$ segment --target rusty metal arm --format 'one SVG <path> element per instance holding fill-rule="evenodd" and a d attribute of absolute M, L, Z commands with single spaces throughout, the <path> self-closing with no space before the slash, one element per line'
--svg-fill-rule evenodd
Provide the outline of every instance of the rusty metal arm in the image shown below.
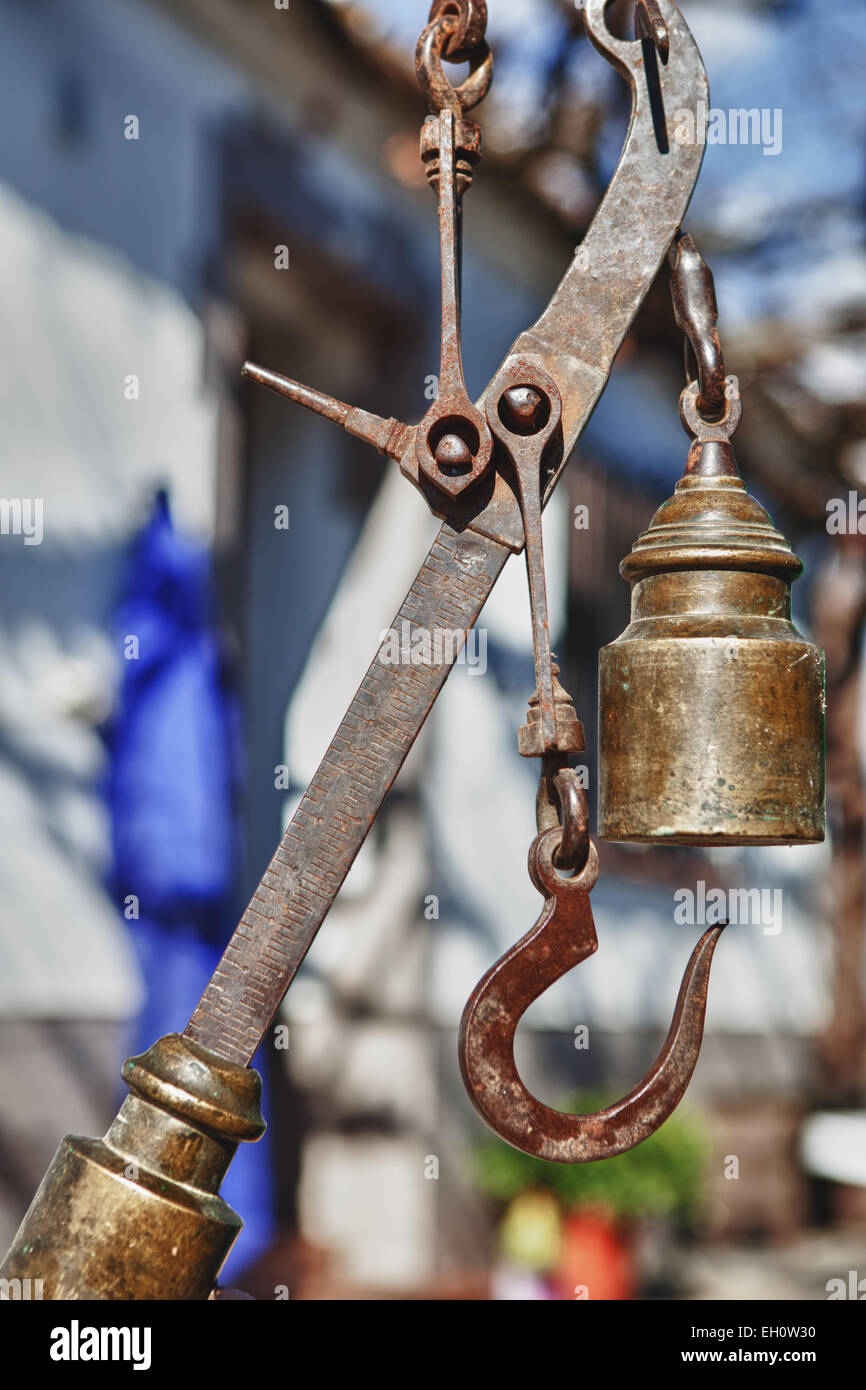
<path fill-rule="evenodd" d="M 384 649 L 377 653 L 187 1027 L 185 1035 L 230 1061 L 248 1065 L 353 863 L 386 796 L 451 669 L 457 652 L 437 664 L 396 668 L 382 659 Z M 586 29 L 596 48 L 627 78 L 633 101 L 630 125 L 617 170 L 571 265 L 537 324 L 519 336 L 478 405 L 483 408 L 492 389 L 517 358 L 535 359 L 554 381 L 562 399 L 562 456 L 545 492 L 547 501 L 605 386 L 616 355 L 685 215 L 702 162 L 703 142 L 686 145 L 659 139 L 657 106 L 649 85 L 656 82 L 665 119 L 684 107 L 699 109 L 709 96 L 705 68 L 690 31 L 673 0 L 657 0 L 669 33 L 670 55 L 648 78 L 646 63 L 656 51 L 649 42 L 613 39 L 603 19 L 609 0 L 587 0 Z M 509 555 L 523 548 L 523 525 L 518 497 L 500 471 L 476 485 L 482 497 L 446 498 L 420 479 L 413 428 L 408 427 L 400 467 L 446 521 L 394 622 L 428 629 L 471 630 Z M 312 399 L 300 400 L 295 384 L 273 374 L 265 384 L 318 411 Z M 389 421 L 380 421 L 378 438 L 392 437 Z"/>

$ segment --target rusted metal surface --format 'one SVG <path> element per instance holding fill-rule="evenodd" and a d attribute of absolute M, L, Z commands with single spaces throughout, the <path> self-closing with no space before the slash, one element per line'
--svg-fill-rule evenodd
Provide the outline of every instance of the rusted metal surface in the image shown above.
<path fill-rule="evenodd" d="M 601 724 L 600 831 L 618 839 L 657 839 L 675 843 L 789 843 L 823 838 L 823 658 L 790 624 L 790 581 L 802 568 L 761 508 L 744 491 L 729 440 L 742 416 L 736 382 L 725 380 L 712 275 L 689 237 L 681 236 L 672 255 L 675 316 L 695 352 L 700 380 L 683 393 L 680 414 L 694 441 L 679 492 L 637 544 L 622 573 L 635 581 L 633 623 L 625 635 L 601 655 Z M 472 994 L 461 1023 L 459 1051 L 462 1076 L 474 1105 L 500 1135 L 525 1152 L 553 1161 L 580 1162 L 608 1158 L 641 1142 L 672 1114 L 693 1074 L 702 1041 L 710 967 L 721 926 L 704 933 L 686 968 L 669 1034 L 654 1065 L 629 1096 L 595 1114 L 567 1116 L 534 1098 L 518 1075 L 513 1053 L 516 1029 L 525 1011 L 549 986 L 598 949 L 589 896 L 597 875 L 597 856 L 589 837 L 584 803 L 564 768 L 554 778 L 563 826 L 541 830 L 550 810 L 550 755 L 563 751 L 556 738 L 539 505 L 543 429 L 548 414 L 561 419 L 555 387 L 532 374 L 529 361 L 513 360 L 488 393 L 488 420 L 514 467 L 524 527 L 538 683 L 536 725 L 521 731 L 521 752 L 546 757 L 539 795 L 539 835 L 529 852 L 530 875 L 546 902 L 535 927 L 491 968 Z M 662 42 L 657 15 L 644 5 L 639 30 Z M 569 880 L 556 871 L 565 864 L 574 871 Z"/>
<path fill-rule="evenodd" d="M 249 1063 L 365 839 L 383 801 L 453 664 L 397 667 L 386 665 L 377 654 L 319 769 L 296 812 L 188 1026 L 186 1034 L 233 1061 Z M 503 366 L 514 357 L 537 357 L 555 384 L 562 400 L 562 460 L 545 481 L 544 496 L 547 500 L 606 383 L 614 359 L 682 221 L 700 169 L 704 142 L 661 149 L 654 124 L 641 44 L 613 39 L 604 22 L 605 0 L 587 0 L 584 22 L 593 44 L 626 78 L 632 93 L 632 118 L 620 162 L 595 218 L 552 300 L 536 324 L 517 339 Z M 421 489 L 435 514 L 448 518 L 397 618 L 428 629 L 472 626 L 511 551 L 520 551 L 525 540 L 515 483 L 493 467 L 465 494 L 453 499 L 419 476 L 414 429 L 409 431 L 400 469 Z M 671 121 L 678 108 L 706 109 L 708 90 L 704 66 L 687 26 L 673 0 L 658 0 L 670 36 L 670 58 L 659 74 L 661 102 Z"/>
<path fill-rule="evenodd" d="M 385 646 L 373 661 L 271 861 L 185 1031 L 187 1035 L 232 1061 L 249 1063 L 371 827 L 377 813 L 451 669 L 452 654 L 446 643 L 442 662 L 394 667 Z M 459 535 L 444 525 L 392 626 L 398 631 L 422 628 L 427 632 L 469 630 L 474 624 L 510 553 L 504 547 L 467 532 Z"/>
<path fill-rule="evenodd" d="M 444 0 L 432 6 L 429 21 L 420 38 L 416 53 L 416 70 L 421 87 L 427 97 L 432 111 L 451 109 L 459 114 L 477 107 L 487 94 L 493 75 L 493 58 L 485 39 L 487 16 L 487 5 L 477 0 Z M 469 62 L 470 72 L 464 82 L 457 88 L 449 81 L 442 68 L 443 57 L 453 63 Z"/>
<path fill-rule="evenodd" d="M 642 43 L 613 39 L 603 19 L 607 0 L 587 0 L 584 10 L 585 31 L 595 47 L 622 74 L 632 92 L 632 116 L 622 155 L 608 188 L 564 278 L 538 322 L 518 337 L 508 356 L 536 356 L 556 384 L 562 400 L 563 459 L 545 480 L 545 500 L 549 497 L 606 384 L 611 365 L 685 215 L 700 168 L 704 145 L 681 145 L 668 137 L 653 115 L 654 103 L 664 113 L 661 124 L 671 130 L 676 110 L 694 109 L 698 123 L 709 99 L 705 69 L 689 29 L 673 0 L 657 0 L 669 34 L 669 60 L 650 75 Z M 480 497 L 472 511 L 450 512 L 451 517 L 518 550 L 524 542 L 517 495 L 501 472 L 495 471 L 490 497 Z M 407 476 L 414 477 L 409 452 L 400 464 Z"/>
<path fill-rule="evenodd" d="M 464 118 L 464 112 L 481 102 L 493 76 L 492 58 L 484 40 L 486 12 L 483 6 L 465 4 L 460 15 L 456 5 L 433 4 L 430 21 L 419 42 L 416 59 L 419 81 L 428 98 L 432 113 L 422 127 L 421 154 L 428 179 L 438 199 L 440 238 L 441 288 L 441 343 L 438 394 L 416 432 L 415 449 L 420 474 L 448 497 L 456 497 L 475 485 L 489 468 L 494 442 L 483 415 L 469 398 L 462 363 L 460 307 L 462 199 L 482 154 L 481 128 Z M 468 58 L 471 74 L 457 90 L 443 75 L 442 59 L 446 52 Z"/>
<path fill-rule="evenodd" d="M 638 37 L 649 39 L 653 44 L 662 62 L 667 63 L 670 50 L 670 33 L 662 11 L 657 0 L 636 0 L 635 11 L 635 32 Z"/>
<path fill-rule="evenodd" d="M 725 414 L 726 380 L 720 340 L 717 326 L 718 312 L 713 276 L 690 235 L 682 232 L 674 241 L 669 256 L 672 271 L 671 288 L 676 322 L 686 336 L 687 378 L 689 374 L 688 357 L 690 349 L 697 364 L 699 390 L 696 402 L 697 411 L 707 421 L 717 421 Z"/>
<path fill-rule="evenodd" d="M 555 785 L 561 828 L 541 832 L 530 854 L 530 873 L 547 900 L 540 921 L 483 979 L 466 1008 L 460 1038 L 461 1069 L 474 1103 L 492 1126 L 509 1141 L 531 1153 L 564 1161 L 583 1161 L 612 1155 L 638 1143 L 662 1123 L 679 1101 L 696 1064 L 702 1034 L 710 963 L 719 928 L 705 935 L 687 968 L 670 1034 L 655 1066 L 628 1098 L 595 1116 L 567 1117 L 534 1100 L 516 1074 L 512 1041 L 521 1015 L 540 993 L 597 948 L 588 895 L 597 874 L 597 856 L 589 838 L 587 798 L 561 760 L 584 746 L 583 733 L 567 695 L 554 679 L 545 581 L 541 519 L 546 483 L 556 476 L 563 460 L 563 399 L 557 382 L 546 368 L 552 358 L 549 339 L 544 353 L 531 351 L 519 341 L 482 399 L 489 433 L 478 427 L 479 413 L 467 400 L 461 360 L 459 324 L 456 141 L 457 101 L 444 111 L 442 89 L 434 99 L 441 113 L 432 119 L 421 148 L 439 198 L 442 263 L 442 342 L 440 394 L 416 432 L 417 481 L 423 488 L 425 479 L 452 502 L 465 495 L 477 527 L 480 501 L 477 488 L 495 455 L 497 467 L 490 507 L 508 490 L 519 509 L 529 585 L 537 684 L 527 724 L 520 732 L 520 753 L 543 758 L 538 819 L 554 808 L 548 787 Z M 664 62 L 669 58 L 669 31 L 657 3 L 641 5 L 639 30 L 650 35 Z M 569 275 L 547 317 L 561 337 L 563 311 L 571 308 Z M 419 67 L 430 68 L 430 33 L 419 47 Z M 565 883 L 554 868 L 554 857 L 574 875 Z M 656 151 L 668 151 L 653 125 Z M 596 346 L 590 337 L 581 343 L 583 351 Z"/>
<path fill-rule="evenodd" d="M 428 18 L 428 25 L 425 33 L 438 21 L 447 21 L 449 32 L 443 51 L 444 55 L 449 61 L 456 63 L 472 61 L 486 46 L 485 39 L 488 17 L 486 0 L 460 0 L 459 4 L 452 0 L 433 0 Z"/>
<path fill-rule="evenodd" d="M 394 623 L 428 631 L 471 629 L 510 553 L 526 547 L 534 604 L 539 689 L 528 722 L 542 760 L 539 829 L 529 868 L 546 904 L 537 924 L 487 975 L 467 1007 L 461 1035 L 461 1066 L 477 1106 L 498 1131 L 519 1147 L 567 1162 L 619 1153 L 652 1132 L 679 1100 L 694 1066 L 701 1037 L 709 965 L 719 928 L 702 937 L 687 968 L 671 1032 L 656 1066 L 630 1096 L 596 1116 L 565 1116 L 533 1100 L 516 1075 L 512 1047 L 517 1021 L 534 998 L 597 947 L 588 894 L 598 869 L 582 792 L 564 764 L 568 751 L 583 747 L 582 730 L 555 675 L 545 612 L 539 516 L 605 385 L 614 359 L 684 217 L 700 167 L 704 141 L 685 146 L 667 139 L 665 125 L 679 109 L 707 110 L 708 91 L 701 57 L 673 0 L 638 0 L 635 43 L 613 38 L 604 22 L 607 0 L 586 0 L 587 35 L 631 86 L 633 116 L 618 169 L 574 261 L 539 321 L 519 337 L 479 402 L 465 399 L 459 339 L 459 210 L 481 142 L 465 115 L 487 91 L 493 63 L 483 39 L 487 8 L 478 0 L 435 3 L 419 49 L 419 75 L 433 108 L 421 144 L 439 202 L 443 268 L 441 396 L 418 427 L 370 415 L 250 363 L 246 374 L 367 440 L 398 463 L 445 523 Z M 62 1146 L 3 1270 L 16 1276 L 51 1265 L 45 1297 L 206 1298 L 238 1225 L 216 1191 L 237 1142 L 261 1132 L 251 1061 L 459 653 L 425 665 L 392 666 L 385 646 L 378 652 L 184 1032 L 125 1069 L 132 1092 L 102 1145 L 75 1139 Z M 469 60 L 470 76 L 456 89 L 444 76 L 442 61 Z M 718 461 L 725 441 L 707 439 L 702 447 Z M 574 877 L 564 880 L 553 867 L 556 855 Z M 541 828 L 552 813 L 562 825 Z"/>
<path fill-rule="evenodd" d="M 568 723 L 558 723 L 554 690 L 542 531 L 543 463 L 561 455 L 562 404 L 557 386 L 536 360 L 515 356 L 503 368 L 486 398 L 487 421 L 513 471 L 523 522 L 536 678 L 536 701 L 527 724 L 520 732 L 519 749 L 523 757 L 577 751 L 583 741 L 575 742 L 577 716 L 571 711 Z"/>
<path fill-rule="evenodd" d="M 589 858 L 589 809 L 586 791 L 580 783 L 576 770 L 565 767 L 556 774 L 554 782 L 560 809 L 561 827 L 561 838 L 559 846 L 554 853 L 554 863 L 557 868 L 565 872 L 575 873 L 582 870 Z"/>
<path fill-rule="evenodd" d="M 583 726 L 577 716 L 570 696 L 564 689 L 559 680 L 559 667 L 551 656 L 550 674 L 553 717 L 551 721 L 553 732 L 553 740 L 547 748 L 542 733 L 541 690 L 538 685 L 529 702 L 526 724 L 521 727 L 518 733 L 518 749 L 521 755 L 527 757 L 542 757 L 544 765 L 549 765 L 555 770 L 565 766 L 569 754 L 586 750 Z M 546 665 L 546 655 L 541 662 Z"/>
<path fill-rule="evenodd" d="M 588 853 L 589 815 L 586 792 L 580 784 L 577 771 L 568 766 L 568 753 L 543 753 L 536 802 L 536 822 L 538 833 L 557 827 L 562 831 L 562 841 L 554 857 L 557 867 L 567 872 L 577 871 L 585 865 Z M 554 702 L 567 702 L 569 716 L 574 718 L 573 752 L 585 751 L 584 728 L 577 718 L 570 700 L 558 681 L 559 669 L 553 657 Z M 533 704 L 537 699 L 538 691 L 530 700 L 530 718 Z M 563 715 L 557 711 L 557 724 L 563 721 Z"/>
<path fill-rule="evenodd" d="M 441 267 L 441 344 L 438 394 L 418 427 L 414 443 L 420 472 L 439 490 L 453 498 L 473 487 L 490 466 L 494 443 L 483 415 L 468 397 L 462 362 L 460 314 L 460 206 L 462 195 L 470 180 L 472 164 L 480 158 L 481 142 L 479 127 L 460 119 L 458 106 L 444 108 L 424 124 L 421 147 L 428 177 L 438 196 Z"/>
<path fill-rule="evenodd" d="M 386 419 L 372 413 L 355 408 L 249 361 L 242 366 L 242 374 L 282 396 L 339 425 L 354 437 L 369 443 L 387 458 L 400 459 L 405 449 L 409 428 L 394 418 Z"/>
<path fill-rule="evenodd" d="M 554 982 L 595 953 L 598 943 L 588 895 L 598 875 L 597 853 L 591 843 L 585 868 L 570 879 L 562 879 L 553 862 L 562 834 L 555 828 L 539 835 L 530 849 L 529 870 L 534 884 L 546 902 L 533 928 L 490 969 L 470 997 L 460 1026 L 459 1053 L 462 1076 L 473 1103 L 490 1126 L 515 1147 L 542 1158 L 560 1162 L 586 1162 L 610 1157 L 640 1144 L 668 1118 L 682 1097 L 694 1071 L 702 1040 L 710 967 L 722 926 L 712 928 L 701 937 L 686 967 L 669 1033 L 653 1068 L 625 1098 L 597 1113 L 569 1115 L 547 1106 L 531 1095 L 518 1074 L 513 1051 L 516 1027 L 529 1006 Z"/>
<path fill-rule="evenodd" d="M 599 208 L 558 288 L 538 321 L 517 338 L 502 366 L 516 356 L 536 356 L 557 386 L 562 402 L 562 456 L 545 480 L 544 501 L 548 500 L 605 387 L 612 364 L 684 218 L 699 173 L 705 147 L 702 138 L 689 145 L 665 139 L 653 115 L 654 101 L 670 126 L 678 109 L 694 110 L 697 122 L 710 103 L 706 73 L 693 37 L 673 0 L 657 0 L 669 40 L 669 58 L 649 81 L 643 44 L 613 38 L 604 21 L 607 0 L 587 0 L 584 13 L 586 31 L 596 50 L 620 72 L 631 90 L 632 116 L 620 160 Z M 432 483 L 420 468 L 415 441 L 418 427 L 405 426 L 405 446 L 399 461 L 404 475 L 421 491 L 432 511 L 458 530 L 471 529 L 519 553 L 524 540 L 519 500 L 512 480 L 502 468 L 489 466 L 471 488 L 454 497 Z M 314 399 L 331 400 L 272 372 L 268 384 L 283 381 L 283 394 L 323 414 Z M 483 414 L 487 390 L 476 404 Z M 465 2 L 454 9 L 463 15 Z"/>

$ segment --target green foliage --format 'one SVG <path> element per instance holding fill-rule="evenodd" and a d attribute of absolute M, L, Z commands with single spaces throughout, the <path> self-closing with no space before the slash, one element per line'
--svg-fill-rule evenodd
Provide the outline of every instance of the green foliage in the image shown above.
<path fill-rule="evenodd" d="M 703 1205 L 705 1169 L 710 1145 L 702 1125 L 676 1112 L 655 1134 L 631 1151 L 606 1160 L 582 1164 L 560 1164 L 532 1157 L 499 1140 L 489 1140 L 478 1145 L 472 1153 L 472 1174 L 479 1189 L 494 1201 L 506 1203 L 528 1188 L 543 1188 L 552 1191 L 566 1207 L 599 1206 L 622 1218 L 654 1216 L 674 1218 L 693 1226 Z M 562 1109 L 572 1113 L 596 1111 L 611 1103 L 615 1097 L 584 1091 L 571 1096 Z"/>

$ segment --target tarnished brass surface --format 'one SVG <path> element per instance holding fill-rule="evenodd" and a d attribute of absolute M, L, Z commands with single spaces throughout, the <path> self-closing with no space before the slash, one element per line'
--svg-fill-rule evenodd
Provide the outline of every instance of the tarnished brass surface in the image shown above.
<path fill-rule="evenodd" d="M 169 1034 L 141 1056 L 126 1061 L 122 1073 L 131 1091 L 103 1141 L 67 1136 L 60 1145 L 0 1270 L 2 1278 L 41 1278 L 45 1300 L 206 1300 L 215 1286 L 217 1275 L 241 1228 L 242 1222 L 217 1193 L 239 1142 L 259 1139 L 265 1127 L 260 1110 L 261 1082 L 256 1071 L 224 1061 L 189 1039 Z"/>
<path fill-rule="evenodd" d="M 744 490 L 729 443 L 716 441 L 693 444 L 685 475 L 620 567 L 632 586 L 632 621 L 623 634 L 600 653 L 599 835 L 606 840 L 726 845 L 817 842 L 824 838 L 824 653 L 803 638 L 791 622 L 791 584 L 803 568 L 762 507 Z"/>

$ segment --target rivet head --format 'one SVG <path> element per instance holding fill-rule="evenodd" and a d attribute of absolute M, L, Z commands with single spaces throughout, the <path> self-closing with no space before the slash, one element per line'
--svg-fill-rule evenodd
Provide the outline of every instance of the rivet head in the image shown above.
<path fill-rule="evenodd" d="M 473 463 L 473 455 L 467 443 L 457 433 L 450 433 L 444 435 L 436 445 L 434 456 L 437 464 L 440 468 L 471 468 Z"/>
<path fill-rule="evenodd" d="M 500 402 L 499 412 L 505 426 L 513 433 L 521 435 L 533 435 L 545 424 L 545 398 L 535 387 L 528 385 L 512 387 L 505 391 Z"/>

